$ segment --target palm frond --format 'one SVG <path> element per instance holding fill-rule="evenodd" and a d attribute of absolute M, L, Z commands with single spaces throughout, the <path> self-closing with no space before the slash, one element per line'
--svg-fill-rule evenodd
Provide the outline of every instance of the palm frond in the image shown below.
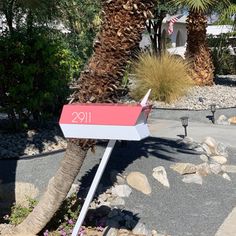
<path fill-rule="evenodd" d="M 180 5 L 184 5 L 190 8 L 191 10 L 196 11 L 203 11 L 205 12 L 209 7 L 214 5 L 215 4 L 219 2 L 216 0 L 178 0 L 174 2 L 176 2 L 176 4 Z M 230 3 L 230 1 L 228 0 L 222 0 L 223 3 L 227 5 L 231 4 Z"/>
<path fill-rule="evenodd" d="M 227 9 L 224 10 L 220 16 L 220 18 L 219 22 L 222 24 L 223 24 L 229 21 L 229 19 L 235 15 L 236 13 L 236 4 L 234 4 L 230 5 Z"/>

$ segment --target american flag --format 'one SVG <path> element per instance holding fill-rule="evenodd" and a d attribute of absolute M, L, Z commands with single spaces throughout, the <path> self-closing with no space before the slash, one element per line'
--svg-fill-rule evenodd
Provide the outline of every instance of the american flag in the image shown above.
<path fill-rule="evenodd" d="M 172 18 L 167 22 L 169 22 L 168 27 L 168 33 L 170 36 L 173 32 L 173 27 L 176 21 L 177 22 L 183 15 L 182 14 L 180 15 Z"/>

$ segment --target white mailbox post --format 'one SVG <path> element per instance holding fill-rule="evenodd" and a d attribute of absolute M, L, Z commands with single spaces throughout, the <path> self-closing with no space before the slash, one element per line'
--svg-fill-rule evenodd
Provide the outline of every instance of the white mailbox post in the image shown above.
<path fill-rule="evenodd" d="M 131 105 L 121 104 L 72 104 L 64 105 L 59 123 L 62 130 L 66 138 L 104 139 L 108 139 L 109 141 L 90 188 L 72 233 L 72 236 L 77 236 L 95 192 L 105 168 L 115 144 L 117 140 L 141 140 L 149 136 L 149 130 L 147 124 L 147 120 L 151 107 L 146 104 L 151 90 L 149 90 L 143 99 L 140 104 Z"/>

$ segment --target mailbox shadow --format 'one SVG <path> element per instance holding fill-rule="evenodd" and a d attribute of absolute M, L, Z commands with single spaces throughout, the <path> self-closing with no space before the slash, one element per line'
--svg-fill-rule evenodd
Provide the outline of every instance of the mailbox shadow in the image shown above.
<path fill-rule="evenodd" d="M 110 176 L 111 170 L 115 170 L 119 173 L 124 172 L 127 167 L 136 160 L 142 157 L 146 157 L 147 158 L 151 156 L 170 162 L 179 162 L 179 159 L 177 157 L 180 153 L 184 154 L 199 155 L 199 153 L 191 148 L 188 144 L 184 144 L 183 142 L 179 142 L 183 139 L 172 139 L 162 138 L 150 137 L 146 139 L 139 142 L 130 141 L 125 144 L 123 142 L 117 143 L 112 153 L 109 161 L 104 172 L 99 185 L 97 191 L 95 195 L 95 199 L 101 194 L 103 193 L 113 185 Z M 78 196 L 81 200 L 85 198 L 89 189 L 91 185 L 99 164 L 96 164 L 84 174 L 80 180 L 80 186 Z M 96 215 L 97 208 L 91 212 Z M 96 145 L 105 146 L 105 143 L 100 143 Z M 129 212 L 128 214 L 135 216 L 132 212 Z M 139 218 L 135 215 L 137 223 Z M 115 209 L 121 211 L 123 210 Z"/>
<path fill-rule="evenodd" d="M 165 160 L 169 162 L 179 162 L 178 155 L 179 153 L 186 154 L 197 155 L 202 154 L 193 149 L 190 145 L 180 142 L 183 139 L 158 138 L 154 137 L 150 137 L 146 139 L 139 142 L 130 141 L 125 144 L 118 142 L 115 147 L 112 153 L 103 175 L 101 183 L 104 185 L 112 185 L 109 174 L 111 170 L 116 170 L 121 173 L 132 163 L 136 160 L 142 157 L 146 157 L 153 156 L 157 158 Z M 85 189 L 91 185 L 94 176 L 98 167 L 98 164 L 89 169 L 86 173 L 80 180 L 80 188 Z M 104 143 L 99 143 L 103 148 L 107 145 Z"/>
<path fill-rule="evenodd" d="M 108 232 L 110 228 L 114 228 L 119 229 L 124 228 L 130 230 L 131 230 L 136 226 L 140 219 L 137 215 L 138 214 L 134 214 L 130 211 L 125 210 L 116 208 L 111 208 L 107 206 L 101 206 L 101 207 L 94 209 L 89 209 L 86 216 L 84 223 L 84 225 L 94 227 L 99 227 L 106 228 L 104 233 L 103 231 L 103 235 L 107 235 Z"/>

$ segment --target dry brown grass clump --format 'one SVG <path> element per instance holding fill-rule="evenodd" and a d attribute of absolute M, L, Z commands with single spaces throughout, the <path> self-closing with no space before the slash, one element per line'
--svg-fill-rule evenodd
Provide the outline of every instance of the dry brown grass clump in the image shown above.
<path fill-rule="evenodd" d="M 190 87 L 193 86 L 193 82 L 190 77 L 188 71 L 190 71 L 188 62 L 182 59 L 168 54 L 164 54 L 161 58 L 148 54 L 141 54 L 138 59 L 133 65 L 135 78 L 134 81 L 135 84 L 131 90 L 131 96 L 135 98 L 135 99 L 139 99 L 144 96 L 147 90 L 151 88 L 152 90 L 151 95 L 151 99 L 154 100 L 163 101 L 169 103 L 173 102 L 181 96 L 183 96 Z"/>

